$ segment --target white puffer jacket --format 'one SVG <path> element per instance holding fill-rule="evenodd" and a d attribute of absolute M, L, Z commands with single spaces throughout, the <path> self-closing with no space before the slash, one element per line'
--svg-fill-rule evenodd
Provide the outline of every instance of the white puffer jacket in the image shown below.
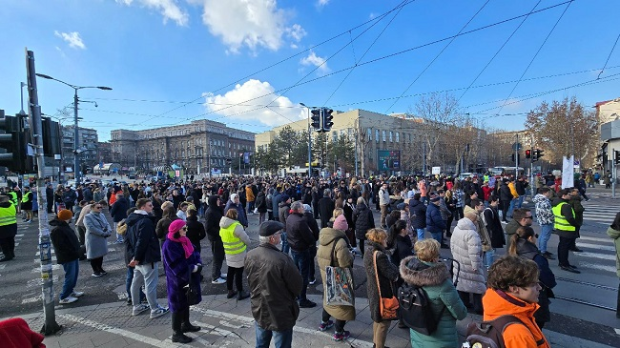
<path fill-rule="evenodd" d="M 480 237 L 473 222 L 467 218 L 461 218 L 458 222 L 453 232 L 450 242 L 450 247 L 453 258 L 460 263 L 461 269 L 456 289 L 459 291 L 478 294 L 484 294 L 486 290 L 486 280 L 483 272 L 482 245 Z"/>

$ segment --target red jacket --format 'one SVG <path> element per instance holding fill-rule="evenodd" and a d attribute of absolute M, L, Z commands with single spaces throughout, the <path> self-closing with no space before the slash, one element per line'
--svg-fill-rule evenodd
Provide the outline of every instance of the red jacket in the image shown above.
<path fill-rule="evenodd" d="M 492 193 L 493 192 L 493 188 L 492 188 L 487 185 L 486 186 L 482 186 L 483 196 L 484 201 L 489 201 Z"/>
<path fill-rule="evenodd" d="M 47 347 L 43 343 L 44 336 L 31 330 L 25 320 L 18 318 L 12 318 L 0 322 L 0 340 L 3 348 L 26 348 L 30 347 L 43 348 Z"/>

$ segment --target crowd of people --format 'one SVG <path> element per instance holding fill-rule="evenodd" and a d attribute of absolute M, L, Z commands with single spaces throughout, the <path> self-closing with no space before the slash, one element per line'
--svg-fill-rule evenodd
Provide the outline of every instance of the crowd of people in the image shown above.
<path fill-rule="evenodd" d="M 215 285 L 226 284 L 228 298 L 249 299 L 256 324 L 256 347 L 268 347 L 273 337 L 277 347 L 290 347 L 299 309 L 318 306 L 306 296 L 308 286 L 316 283 L 315 270 L 318 262 L 322 284 L 326 283 L 326 266 L 351 268 L 356 254 L 363 257 L 375 347 L 384 347 L 391 322 L 398 319 L 384 316 L 383 300 L 395 297 L 399 286 L 405 283 L 423 287 L 427 292 L 439 324 L 435 333 L 426 336 L 410 329 L 412 346 L 453 347 L 457 345 L 456 321 L 464 318 L 469 310 L 489 320 L 506 313 L 518 315 L 523 324 L 521 328 L 505 332 L 506 347 L 539 347 L 545 339 L 540 329 L 550 320 L 549 303 L 556 282 L 547 262 L 556 258 L 546 247 L 553 230 L 560 236 L 557 259 L 562 270 L 575 273 L 580 272 L 568 260 L 570 250 L 579 251 L 574 244 L 584 219 L 579 189 L 556 190 L 542 185 L 534 198 L 536 218 L 541 227 L 540 236 L 531 227 L 534 214 L 522 204 L 529 184 L 524 177 L 474 177 L 459 181 L 444 176 L 417 178 L 412 176 L 399 178 L 344 179 L 298 178 L 226 178 L 108 185 L 89 184 L 76 188 L 47 185 L 48 212 L 57 212 L 52 222 L 52 238 L 58 260 L 65 270 L 65 281 L 60 297 L 61 304 L 76 302 L 83 293 L 75 291 L 80 258 L 89 260 L 94 278 L 107 276 L 103 264 L 109 237 L 125 247 L 127 301 L 134 317 L 150 310 L 150 317 L 155 318 L 172 312 L 173 342 L 187 343 L 192 339 L 184 333 L 201 330 L 189 322 L 189 306 L 201 302 L 201 281 L 209 280 Z M 334 328 L 333 340 L 342 342 L 350 336 L 345 323 L 357 319 L 355 306 L 328 304 L 324 297 L 318 329 L 324 331 Z M 158 268 L 161 262 L 166 274 L 168 307 L 157 303 Z M 440 257 L 440 248 L 448 248 L 461 271 L 453 277 Z M 249 215 L 258 215 L 259 246 L 253 248 L 249 233 Z M 206 237 L 209 243 L 212 262 L 209 278 L 202 276 L 202 259 L 209 251 L 200 247 Z M 505 247 L 508 255 L 496 261 L 495 250 Z M 113 225 L 109 224 L 103 209 L 107 206 Z M 9 196 L 0 199 L 0 221 L 3 207 Z M 380 216 L 377 224 L 373 215 L 373 208 Z M 247 275 L 248 291 L 242 288 Z M 227 266 L 226 273 L 221 272 L 224 260 Z M 408 328 L 400 319 L 398 327 Z M 513 314 L 514 306 L 523 309 Z M 69 226 L 73 220 L 76 232 Z"/>

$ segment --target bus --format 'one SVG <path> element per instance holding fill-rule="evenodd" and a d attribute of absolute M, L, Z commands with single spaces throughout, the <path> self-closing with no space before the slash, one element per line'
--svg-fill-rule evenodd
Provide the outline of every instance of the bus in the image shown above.
<path fill-rule="evenodd" d="M 490 175 L 497 176 L 502 176 L 506 175 L 511 176 L 520 176 L 524 174 L 524 168 L 520 167 L 518 167 L 518 175 L 515 174 L 515 167 L 499 166 L 489 168 Z"/>

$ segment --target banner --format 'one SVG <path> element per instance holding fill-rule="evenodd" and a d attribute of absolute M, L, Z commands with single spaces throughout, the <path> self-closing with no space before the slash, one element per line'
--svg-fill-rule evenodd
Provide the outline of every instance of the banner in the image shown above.
<path fill-rule="evenodd" d="M 250 162 L 250 152 L 244 152 L 243 155 L 244 159 L 243 159 L 245 164 L 249 164 Z"/>
<path fill-rule="evenodd" d="M 400 171 L 400 150 L 378 150 L 378 171 Z"/>
<path fill-rule="evenodd" d="M 563 160 L 562 181 L 562 189 L 575 187 L 574 186 L 574 173 L 573 169 L 574 161 L 574 156 L 569 157 L 563 156 Z"/>

